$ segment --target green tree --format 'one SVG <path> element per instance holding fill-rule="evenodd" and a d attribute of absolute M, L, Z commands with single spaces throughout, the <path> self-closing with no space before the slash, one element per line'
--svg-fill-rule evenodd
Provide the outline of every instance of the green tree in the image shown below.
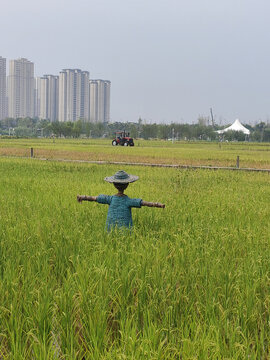
<path fill-rule="evenodd" d="M 245 134 L 243 132 L 239 131 L 228 131 L 224 133 L 224 139 L 230 141 L 245 141 Z"/>

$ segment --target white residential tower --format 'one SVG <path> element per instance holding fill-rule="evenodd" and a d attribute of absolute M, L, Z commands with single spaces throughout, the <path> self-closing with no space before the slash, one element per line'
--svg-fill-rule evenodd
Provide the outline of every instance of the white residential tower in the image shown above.
<path fill-rule="evenodd" d="M 12 118 L 27 117 L 34 117 L 34 65 L 35 64 L 24 58 L 16 60 L 10 60 L 9 65 L 8 88 L 8 116 Z"/>
<path fill-rule="evenodd" d="M 85 121 L 89 121 L 90 117 L 90 111 L 89 107 L 90 103 L 89 90 L 89 71 L 82 71 L 79 69 L 65 69 L 60 72 L 59 81 L 59 121 L 75 121 L 81 119 Z"/>
<path fill-rule="evenodd" d="M 110 90 L 111 82 L 107 80 L 96 79 L 98 80 L 90 80 L 90 121 L 93 122 L 103 122 L 101 123 L 109 122 L 110 118 Z"/>
<path fill-rule="evenodd" d="M 6 69 L 6 59 L 0 56 L 0 120 L 4 119 L 7 115 L 6 110 Z"/>
<path fill-rule="evenodd" d="M 58 110 L 59 104 L 58 100 L 59 96 L 59 77 L 54 75 L 44 75 L 44 76 L 36 79 L 36 116 L 40 119 L 46 119 L 52 121 L 58 120 Z"/>

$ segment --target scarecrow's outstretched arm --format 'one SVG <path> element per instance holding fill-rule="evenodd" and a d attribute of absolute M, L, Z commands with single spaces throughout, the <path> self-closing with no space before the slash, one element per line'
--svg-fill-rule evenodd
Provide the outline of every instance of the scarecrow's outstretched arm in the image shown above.
<path fill-rule="evenodd" d="M 165 204 L 157 203 L 142 201 L 141 203 L 141 207 L 142 206 L 152 207 L 165 208 Z"/>
<path fill-rule="evenodd" d="M 78 202 L 87 201 L 95 201 L 97 200 L 97 196 L 91 196 L 81 195 L 77 195 L 77 200 Z"/>

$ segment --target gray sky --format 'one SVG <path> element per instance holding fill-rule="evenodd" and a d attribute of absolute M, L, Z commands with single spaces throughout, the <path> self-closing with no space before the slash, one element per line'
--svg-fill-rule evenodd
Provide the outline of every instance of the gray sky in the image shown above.
<path fill-rule="evenodd" d="M 267 121 L 270 117 L 270 0 L 264 0 L 23 0 L 2 0 L 0 18 L 1 41 L 0 55 L 10 60 L 25 57 L 34 62 L 36 77 L 47 73 L 56 74 L 63 68 L 78 68 L 89 71 L 92 79 L 98 78 L 111 80 L 111 121 L 137 121 L 139 117 L 149 122 L 196 122 L 199 115 L 209 116 L 209 108 L 212 107 L 217 123 L 232 123 L 236 117 L 245 123 Z"/>

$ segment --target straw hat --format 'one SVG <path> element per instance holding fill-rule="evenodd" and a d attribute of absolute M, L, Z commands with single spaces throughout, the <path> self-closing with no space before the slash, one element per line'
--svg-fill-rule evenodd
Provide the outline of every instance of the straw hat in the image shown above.
<path fill-rule="evenodd" d="M 117 172 L 116 173 L 116 174 L 112 176 L 104 178 L 104 180 L 110 183 L 124 183 L 122 184 L 130 183 L 134 182 L 139 179 L 139 177 L 135 175 L 127 174 L 125 171 L 121 170 Z"/>

